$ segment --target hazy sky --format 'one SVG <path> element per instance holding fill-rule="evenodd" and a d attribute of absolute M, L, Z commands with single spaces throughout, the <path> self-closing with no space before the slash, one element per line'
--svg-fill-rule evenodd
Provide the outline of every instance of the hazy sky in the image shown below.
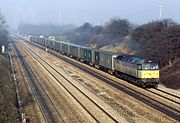
<path fill-rule="evenodd" d="M 136 24 L 141 24 L 146 23 L 150 21 L 159 19 L 159 9 L 158 5 L 163 3 L 163 18 L 170 18 L 180 23 L 180 0 L 0 0 L 0 7 L 1 11 L 5 17 L 9 25 L 14 28 L 16 27 L 18 23 L 22 22 L 35 24 L 46 23 L 60 24 L 60 25 L 64 24 L 68 24 L 81 25 L 85 22 L 89 22 L 95 25 L 103 24 L 109 20 L 114 17 L 124 18 Z"/>

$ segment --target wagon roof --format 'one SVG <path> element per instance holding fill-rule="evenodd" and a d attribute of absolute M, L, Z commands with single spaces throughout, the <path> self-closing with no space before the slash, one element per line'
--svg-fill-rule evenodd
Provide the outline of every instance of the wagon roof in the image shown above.
<path fill-rule="evenodd" d="M 57 41 L 65 44 L 69 44 L 69 45 L 81 48 L 91 49 L 93 48 L 88 47 L 75 44 L 67 42 L 61 41 Z"/>
<path fill-rule="evenodd" d="M 112 52 L 108 51 L 104 51 L 97 49 L 93 49 L 94 51 L 99 52 L 106 54 L 113 55 L 119 55 L 119 53 Z"/>

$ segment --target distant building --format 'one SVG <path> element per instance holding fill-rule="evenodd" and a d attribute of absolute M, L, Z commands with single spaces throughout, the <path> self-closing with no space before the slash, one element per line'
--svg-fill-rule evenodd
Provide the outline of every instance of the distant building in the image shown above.
<path fill-rule="evenodd" d="M 44 36 L 42 35 L 38 36 L 41 38 L 44 38 Z"/>
<path fill-rule="evenodd" d="M 5 53 L 5 46 L 2 46 L 2 53 Z"/>
<path fill-rule="evenodd" d="M 33 36 L 31 35 L 29 35 L 28 38 L 31 39 L 29 38 Z"/>
<path fill-rule="evenodd" d="M 49 36 L 48 39 L 53 40 L 55 40 L 55 36 Z"/>

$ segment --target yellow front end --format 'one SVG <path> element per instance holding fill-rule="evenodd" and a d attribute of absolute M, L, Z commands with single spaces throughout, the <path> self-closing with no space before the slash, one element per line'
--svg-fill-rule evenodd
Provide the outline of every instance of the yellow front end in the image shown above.
<path fill-rule="evenodd" d="M 152 79 L 156 78 L 159 79 L 159 70 L 138 70 L 138 78 L 145 79 Z"/>

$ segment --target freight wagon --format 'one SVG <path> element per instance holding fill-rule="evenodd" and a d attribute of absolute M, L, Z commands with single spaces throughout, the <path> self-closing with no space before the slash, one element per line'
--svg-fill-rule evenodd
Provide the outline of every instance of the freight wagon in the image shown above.
<path fill-rule="evenodd" d="M 37 43 L 41 45 L 44 45 L 49 48 L 71 57 L 79 60 L 96 68 L 101 69 L 111 74 L 115 74 L 115 76 L 129 81 L 130 82 L 142 87 L 155 87 L 158 85 L 159 81 L 159 71 L 158 64 L 155 62 L 140 57 L 123 54 L 119 54 L 105 51 L 103 51 L 87 47 L 73 44 L 62 41 L 58 41 L 47 39 L 32 37 L 31 35 L 30 40 L 31 41 Z"/>

